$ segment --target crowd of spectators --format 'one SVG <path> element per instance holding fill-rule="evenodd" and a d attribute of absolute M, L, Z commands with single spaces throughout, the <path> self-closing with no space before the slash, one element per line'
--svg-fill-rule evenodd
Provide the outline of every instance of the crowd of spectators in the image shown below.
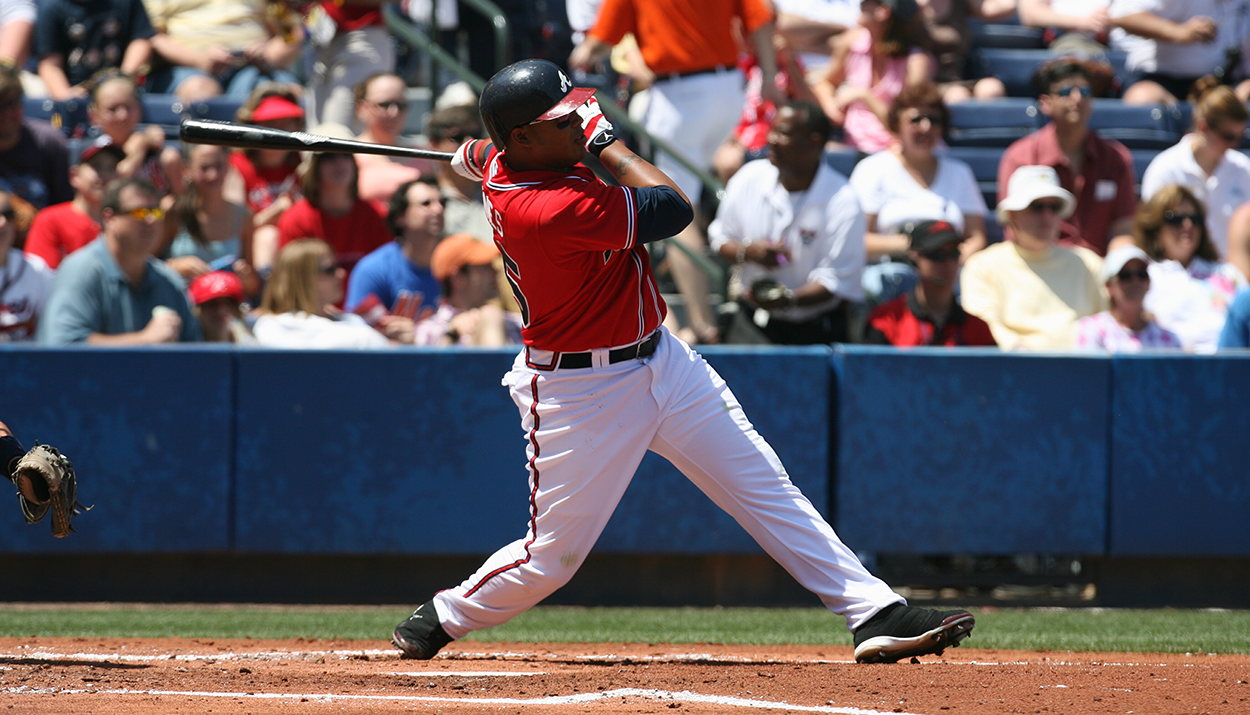
<path fill-rule="evenodd" d="M 683 299 L 666 324 L 691 343 L 812 344 L 855 341 L 897 345 L 997 346 L 1003 350 L 1213 351 L 1249 343 L 1250 159 L 1243 151 L 1250 112 L 1250 0 L 740 0 L 606 0 L 568 3 L 570 35 L 560 62 L 579 76 L 624 76 L 609 100 L 628 105 L 646 131 L 683 154 L 685 163 L 660 150 L 657 162 L 699 207 L 698 218 L 657 261 Z M 441 163 L 375 156 L 180 145 L 143 119 L 144 93 L 168 93 L 190 102 L 221 95 L 237 102 L 236 121 L 391 145 L 418 145 L 449 152 L 483 133 L 474 97 L 450 91 L 412 132 L 411 82 L 400 69 L 376 0 L 324 0 L 302 5 L 254 0 L 0 1 L 0 340 L 134 344 L 205 340 L 297 347 L 391 347 L 399 345 L 496 345 L 520 342 L 520 324 L 476 183 Z M 1045 123 L 1001 149 L 994 183 L 948 149 L 954 104 L 1003 98 L 1005 82 L 973 71 L 973 25 L 1008 18 L 1039 29 L 1053 59 L 1037 68 L 1035 103 Z M 1096 96 L 1123 104 L 1182 105 L 1192 118 L 1190 132 L 1135 166 L 1134 152 L 1095 129 Z M 89 130 L 73 140 L 47 122 L 23 115 L 27 95 L 85 102 Z M 686 162 L 727 182 L 715 202 Z M 712 286 L 699 255 L 726 268 L 727 285 Z M 447 2 L 436 2 L 439 28 L 447 30 Z"/>

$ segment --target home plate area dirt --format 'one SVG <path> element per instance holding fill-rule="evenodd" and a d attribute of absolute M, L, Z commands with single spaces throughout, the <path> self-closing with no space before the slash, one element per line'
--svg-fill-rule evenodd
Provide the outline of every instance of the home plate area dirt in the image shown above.
<path fill-rule="evenodd" d="M 400 660 L 389 644 L 382 641 L 0 638 L 0 715 L 172 715 L 191 713 L 246 715 L 357 713 L 479 713 L 552 714 L 683 713 L 694 715 L 772 713 L 910 713 L 916 715 L 1039 713 L 1053 714 L 1250 714 L 1250 656 L 997 651 L 963 647 L 935 656 L 886 665 L 855 665 L 849 646 L 756 647 L 705 645 L 609 644 L 453 643 L 431 662 Z"/>

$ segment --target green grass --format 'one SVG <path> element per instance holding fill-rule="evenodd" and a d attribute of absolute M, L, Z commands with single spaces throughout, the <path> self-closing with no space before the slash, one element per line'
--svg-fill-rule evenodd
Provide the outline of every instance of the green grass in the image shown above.
<path fill-rule="evenodd" d="M 411 611 L 392 607 L 232 606 L 6 606 L 0 603 L 0 637 L 177 637 L 278 639 L 294 637 L 386 641 L 394 625 Z M 487 642 L 611 642 L 797 645 L 851 644 L 851 638 L 839 619 L 820 609 L 678 608 L 589 608 L 539 607 L 502 626 L 471 634 L 468 640 Z M 977 609 L 977 628 L 967 646 L 1025 650 L 1250 654 L 1250 611 Z"/>

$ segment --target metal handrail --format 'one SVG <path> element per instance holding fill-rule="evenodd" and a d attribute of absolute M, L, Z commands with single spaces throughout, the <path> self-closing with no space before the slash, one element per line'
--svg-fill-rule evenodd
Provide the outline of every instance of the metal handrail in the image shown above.
<path fill-rule="evenodd" d="M 413 23 L 399 13 L 394 3 L 382 6 L 383 19 L 389 31 L 406 42 L 427 52 L 431 59 L 450 70 L 469 84 L 480 95 L 486 81 L 445 50 Z M 703 185 L 713 190 L 718 200 L 724 197 L 724 185 L 701 168 L 695 165 L 669 143 L 653 136 L 611 100 L 599 104 L 614 126 L 621 127 L 651 143 L 654 148 L 665 152 L 700 179 Z M 507 20 L 500 9 L 489 0 L 464 0 L 471 6 L 491 18 L 495 31 L 497 52 L 506 52 L 497 57 L 510 57 L 510 39 Z M 715 284 L 724 286 L 726 279 L 724 268 L 704 255 L 693 251 L 671 237 L 665 242 L 688 256 L 704 271 Z"/>

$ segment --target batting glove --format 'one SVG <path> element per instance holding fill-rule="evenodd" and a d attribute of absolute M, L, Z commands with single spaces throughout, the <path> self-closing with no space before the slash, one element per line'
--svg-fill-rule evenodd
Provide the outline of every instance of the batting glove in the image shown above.
<path fill-rule="evenodd" d="M 583 128 L 586 139 L 585 149 L 598 157 L 602 151 L 617 139 L 613 131 L 613 127 L 602 112 L 596 99 L 592 98 L 576 110 L 583 123 Z"/>
<path fill-rule="evenodd" d="M 471 140 L 464 143 L 455 151 L 450 165 L 456 173 L 466 178 L 476 181 L 483 181 L 484 167 L 478 163 L 476 149 L 481 140 Z"/>

